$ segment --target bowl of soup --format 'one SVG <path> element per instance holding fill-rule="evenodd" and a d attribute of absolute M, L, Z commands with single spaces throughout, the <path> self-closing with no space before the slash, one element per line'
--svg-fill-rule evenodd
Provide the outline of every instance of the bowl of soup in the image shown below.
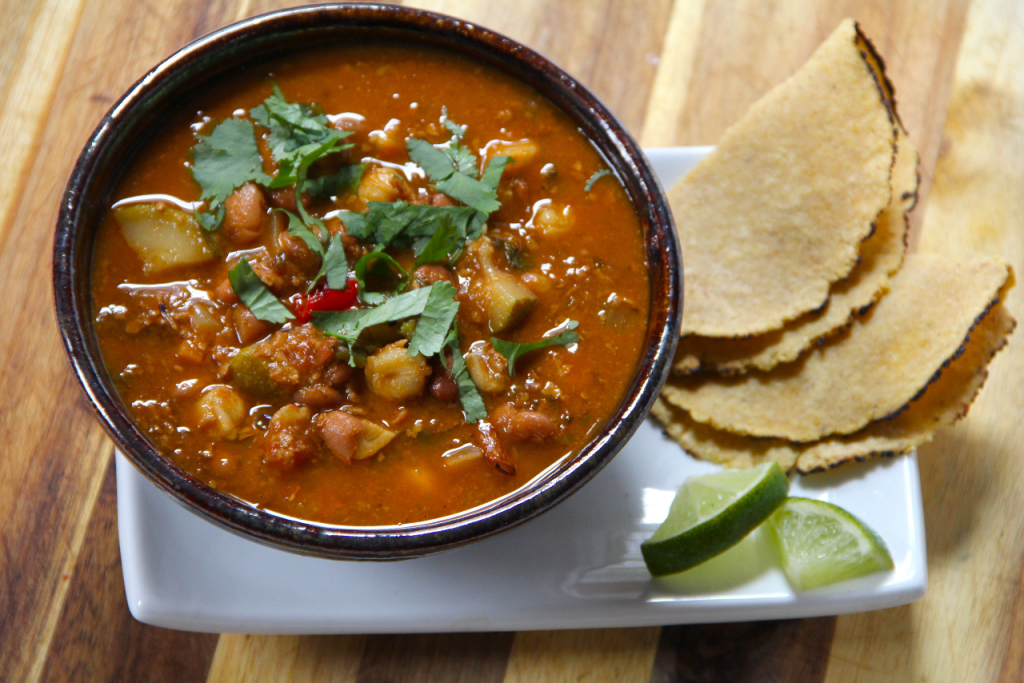
<path fill-rule="evenodd" d="M 288 10 L 247 20 L 198 39 L 146 74 L 107 114 L 82 152 L 66 190 L 56 230 L 53 278 L 58 323 L 73 371 L 115 444 L 143 474 L 180 503 L 237 533 L 296 552 L 346 559 L 396 559 L 457 547 L 523 523 L 570 495 L 605 466 L 647 413 L 664 379 L 679 332 L 682 267 L 672 219 L 662 190 L 635 141 L 593 95 L 556 65 L 508 38 L 453 18 L 393 6 L 329 5 Z"/>

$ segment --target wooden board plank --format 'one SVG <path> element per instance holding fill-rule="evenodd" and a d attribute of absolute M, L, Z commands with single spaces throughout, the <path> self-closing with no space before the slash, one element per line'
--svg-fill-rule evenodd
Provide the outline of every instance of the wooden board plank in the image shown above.
<path fill-rule="evenodd" d="M 650 683 L 716 680 L 740 683 L 747 681 L 794 681 L 816 683 L 824 679 L 835 620 L 831 618 L 666 627 L 662 632 Z"/>
<path fill-rule="evenodd" d="M 367 636 L 260 636 L 227 634 L 221 636 L 206 680 L 213 682 L 234 683 L 238 681 L 259 681 L 263 683 L 315 683 L 321 681 L 335 683 L 356 683 L 360 663 Z"/>
<path fill-rule="evenodd" d="M 1021 681 L 1024 617 L 1021 610 L 1024 523 L 1019 512 L 1024 502 L 1024 431 L 1020 419 L 1024 397 L 1019 380 L 1024 374 L 1024 342 L 1019 328 L 1009 345 L 993 362 L 986 385 L 966 420 L 919 451 L 929 556 L 930 586 L 921 602 L 894 610 L 854 615 L 840 619 L 828 681 L 900 680 Z M 952 87 L 952 97 L 920 241 L 920 249 L 963 259 L 996 255 L 1010 261 L 1018 273 L 1024 272 L 1024 134 L 1019 122 L 1024 115 L 1024 7 L 1018 2 L 977 0 L 970 9 Z M 1012 290 L 1005 303 L 1018 320 L 1024 320 L 1024 294 Z"/>
<path fill-rule="evenodd" d="M 3 105 L 0 115 L 0 138 L 6 141 L 0 151 L 0 166 L 8 171 L 10 180 L 0 185 L 0 245 L 4 242 L 7 229 L 16 210 L 27 182 L 29 168 L 35 155 L 53 98 L 70 49 L 84 4 L 84 0 L 47 0 L 39 5 L 28 27 L 29 36 L 13 63 L 4 65 L 7 78 L 0 82 L 0 101 Z"/>
<path fill-rule="evenodd" d="M 61 106 L 37 112 L 45 130 L 31 167 L 0 255 L 0 286 L 6 294 L 0 301 L 0 344 L 5 350 L 5 370 L 0 376 L 0 438 L 7 448 L 0 462 L 0 514 L 5 523 L 0 545 L 0 572 L 5 588 L 0 594 L 0 680 L 34 680 L 40 675 L 79 556 L 99 488 L 110 461 L 111 448 L 69 372 L 55 331 L 49 287 L 51 236 L 63 184 L 84 141 L 114 99 L 147 68 L 191 37 L 188 27 L 174 21 L 175 15 L 195 16 L 202 3 L 163 3 L 158 7 L 127 2 L 90 2 L 76 27 L 72 23 L 74 5 L 67 5 L 68 19 L 49 24 L 51 46 L 58 55 L 64 40 L 72 45 L 63 74 L 51 67 L 38 73 L 40 92 L 55 91 L 45 76 L 61 76 L 53 97 Z M 40 62 L 29 59 L 24 64 L 28 69 Z M 92 577 L 103 586 L 104 576 Z"/>
<path fill-rule="evenodd" d="M 115 470 L 112 458 L 107 468 L 98 499 L 60 618 L 40 680 L 50 682 L 99 683 L 107 681 L 148 681 L 152 683 L 187 683 L 204 680 L 217 643 L 217 636 L 167 630 L 141 624 L 131 616 L 125 603 L 117 535 Z"/>
<path fill-rule="evenodd" d="M 642 683 L 649 679 L 661 628 L 637 628 L 633 629 L 615 629 L 525 632 L 517 634 L 509 661 L 505 683 L 600 683 L 606 681 L 621 683 Z"/>

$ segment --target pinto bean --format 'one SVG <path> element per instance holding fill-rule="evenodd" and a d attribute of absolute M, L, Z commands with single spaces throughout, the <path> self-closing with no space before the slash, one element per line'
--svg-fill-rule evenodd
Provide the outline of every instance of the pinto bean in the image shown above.
<path fill-rule="evenodd" d="M 316 419 L 324 442 L 332 454 L 347 463 L 370 457 L 378 452 L 395 437 L 395 433 L 368 420 L 354 416 L 340 410 L 320 414 Z"/>
<path fill-rule="evenodd" d="M 255 184 L 250 182 L 243 185 L 236 190 L 224 200 L 225 215 L 222 228 L 224 235 L 232 242 L 239 245 L 249 244 L 257 240 L 263 233 L 266 215 L 266 202 L 261 189 Z"/>
<path fill-rule="evenodd" d="M 514 442 L 526 442 L 543 443 L 550 440 L 555 434 L 557 430 L 555 423 L 547 416 L 537 411 L 515 409 L 511 404 L 505 404 L 492 413 L 492 420 L 505 437 Z"/>

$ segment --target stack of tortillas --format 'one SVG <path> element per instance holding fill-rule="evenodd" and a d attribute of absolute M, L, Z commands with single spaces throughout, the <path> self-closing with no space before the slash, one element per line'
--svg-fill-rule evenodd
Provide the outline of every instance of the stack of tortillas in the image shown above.
<path fill-rule="evenodd" d="M 988 361 L 1003 345 L 1016 324 L 1001 302 L 1014 281 L 1010 266 L 996 259 L 961 263 L 926 254 L 905 255 L 907 217 L 917 196 L 917 155 L 900 123 L 881 59 L 853 21 L 847 20 L 823 43 L 803 68 L 752 106 L 746 116 L 726 132 L 716 149 L 668 193 L 684 250 L 685 296 L 681 339 L 672 375 L 653 411 L 671 436 L 696 457 L 740 468 L 774 459 L 784 468 L 810 472 L 878 454 L 903 454 L 930 440 L 936 430 L 963 416 L 986 378 Z"/>

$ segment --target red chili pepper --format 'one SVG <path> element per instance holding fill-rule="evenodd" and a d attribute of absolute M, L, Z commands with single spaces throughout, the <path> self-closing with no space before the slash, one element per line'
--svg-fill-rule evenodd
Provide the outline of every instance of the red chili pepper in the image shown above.
<path fill-rule="evenodd" d="M 295 309 L 296 323 L 301 325 L 310 321 L 313 312 L 342 311 L 352 308 L 356 303 L 358 296 L 358 282 L 354 279 L 349 279 L 344 290 L 327 289 L 324 283 L 311 293 Z"/>

